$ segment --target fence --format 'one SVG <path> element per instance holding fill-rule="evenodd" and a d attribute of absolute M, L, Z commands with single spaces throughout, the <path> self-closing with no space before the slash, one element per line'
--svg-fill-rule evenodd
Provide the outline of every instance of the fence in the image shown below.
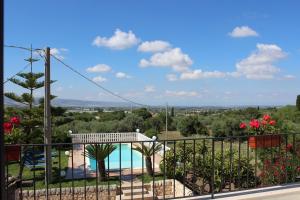
<path fill-rule="evenodd" d="M 130 142 L 139 141 L 143 141 L 145 142 L 144 145 L 148 147 L 151 147 L 153 139 L 150 138 L 138 132 L 123 132 L 121 133 L 84 133 L 72 134 L 71 133 L 72 143 L 84 143 L 111 142 L 115 142 L 132 141 Z M 163 147 L 162 150 L 158 153 L 163 156 Z M 165 147 L 166 151 L 167 150 L 171 149 L 169 147 Z M 149 141 L 149 143 L 147 143 L 145 141 Z"/>
<path fill-rule="evenodd" d="M 69 144 L 52 144 L 53 168 L 52 177 L 45 177 L 44 169 L 45 165 L 43 153 L 44 144 L 5 145 L 6 151 L 6 171 L 7 195 L 15 194 L 16 198 L 25 199 L 112 199 L 172 199 L 193 196 L 210 195 L 213 199 L 215 193 L 220 193 L 264 187 L 296 182 L 300 174 L 300 135 L 296 134 L 279 134 L 281 135 L 224 137 L 220 138 L 209 137 L 205 138 L 156 141 L 142 140 L 124 141 L 106 141 L 102 142 L 88 141 Z M 13 162 L 14 156 L 8 154 L 12 146 L 19 150 L 18 158 Z M 94 169 L 86 168 L 87 159 L 94 164 Z M 11 186 L 14 181 L 11 177 L 21 175 L 15 180 L 17 187 Z M 44 178 L 51 179 L 51 184 L 45 184 Z M 163 144 L 162 149 L 155 149 L 158 143 Z M 18 174 L 24 165 L 23 173 Z M 170 147 L 169 151 L 165 150 L 168 145 Z M 140 151 L 134 150 L 140 146 Z M 12 188 L 16 188 L 13 193 Z M 151 144 L 147 146 L 142 144 Z"/>

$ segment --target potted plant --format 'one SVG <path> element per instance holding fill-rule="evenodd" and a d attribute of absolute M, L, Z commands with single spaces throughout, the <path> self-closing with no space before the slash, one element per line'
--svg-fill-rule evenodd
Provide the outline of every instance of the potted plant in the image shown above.
<path fill-rule="evenodd" d="M 249 137 L 248 138 L 248 143 L 250 147 L 254 149 L 259 148 L 264 148 L 277 147 L 280 145 L 281 141 L 281 137 L 278 133 L 278 129 L 276 126 L 276 121 L 271 118 L 271 116 L 266 114 L 267 115 L 264 115 L 262 119 L 252 119 L 248 124 L 244 122 L 240 123 L 240 128 L 246 130 L 249 134 L 250 135 L 254 135 Z"/>
<path fill-rule="evenodd" d="M 11 117 L 9 121 L 3 123 L 3 126 L 5 134 L 5 143 L 7 144 L 11 144 L 13 145 L 7 146 L 6 145 L 5 151 L 5 155 L 6 161 L 19 161 L 20 157 L 20 153 L 21 149 L 20 146 L 14 145 L 13 144 L 17 144 L 21 139 L 22 135 L 21 134 L 21 129 L 19 128 L 20 124 L 20 118 L 16 116 L 12 117 Z"/>

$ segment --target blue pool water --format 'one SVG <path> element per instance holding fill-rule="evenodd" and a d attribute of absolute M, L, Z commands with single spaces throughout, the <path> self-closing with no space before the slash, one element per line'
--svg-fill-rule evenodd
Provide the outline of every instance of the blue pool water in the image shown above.
<path fill-rule="evenodd" d="M 121 146 L 121 169 L 130 168 L 131 168 L 131 148 L 130 144 L 120 144 L 122 145 L 116 144 L 118 145 L 114 145 L 117 147 L 109 156 L 109 170 L 113 170 L 120 169 L 120 146 Z M 134 150 L 132 150 L 132 168 L 142 168 L 142 154 Z M 89 159 L 90 163 L 90 168 L 91 170 L 95 170 L 96 168 L 96 161 L 93 159 Z M 105 160 L 105 166 L 107 170 L 108 168 L 108 156 Z M 144 165 L 145 167 L 145 163 L 144 161 Z"/>

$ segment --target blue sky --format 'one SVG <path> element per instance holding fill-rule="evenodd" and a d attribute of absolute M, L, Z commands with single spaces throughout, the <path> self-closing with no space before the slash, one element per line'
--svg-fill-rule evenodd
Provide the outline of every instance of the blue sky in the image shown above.
<path fill-rule="evenodd" d="M 299 84 L 300 64 L 300 11 L 300 2 L 295 0 L 277 1 L 265 0 L 261 1 L 211 1 L 175 1 L 144 0 L 116 1 L 64 1 L 52 0 L 45 1 L 29 0 L 25 1 L 5 0 L 5 44 L 29 47 L 31 43 L 36 48 L 42 48 L 46 46 L 53 48 L 52 53 L 98 83 L 122 96 L 144 104 L 159 105 L 167 103 L 174 105 L 271 105 L 294 104 L 296 97 L 300 92 Z M 52 92 L 61 98 L 107 101 L 121 101 L 107 94 L 52 59 L 52 78 L 58 81 L 52 85 Z M 29 56 L 28 52 L 5 48 L 5 79 L 23 68 L 25 64 L 24 58 Z M 7 91 L 21 92 L 23 90 L 8 83 L 4 86 Z M 36 71 L 43 71 L 43 62 L 38 62 L 33 66 Z M 37 91 L 36 95 L 43 95 L 42 91 Z"/>

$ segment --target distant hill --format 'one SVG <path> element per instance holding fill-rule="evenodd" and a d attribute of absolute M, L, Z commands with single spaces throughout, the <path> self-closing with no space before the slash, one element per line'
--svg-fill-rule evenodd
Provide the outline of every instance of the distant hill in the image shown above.
<path fill-rule="evenodd" d="M 51 102 L 53 106 L 67 107 L 94 108 L 92 107 L 107 108 L 112 107 L 119 108 L 126 107 L 124 108 L 132 107 L 130 106 L 137 107 L 136 106 L 126 102 L 119 102 L 97 101 L 80 100 L 72 99 L 65 99 L 55 98 L 55 99 L 51 101 Z M 238 105 L 233 105 L 231 106 L 173 106 L 179 109 L 187 109 L 191 110 L 196 109 L 216 110 L 223 109 L 244 109 L 248 107 L 257 107 L 257 105 L 244 105 L 236 106 Z M 4 102 L 5 106 L 22 107 L 24 107 L 24 105 L 16 102 L 6 97 L 4 97 Z M 269 105 L 271 106 L 264 105 L 260 105 L 260 108 L 276 107 L 280 107 L 282 105 Z M 164 106 L 152 106 L 152 108 L 164 108 Z"/>
<path fill-rule="evenodd" d="M 124 102 L 115 102 L 97 101 L 91 101 L 81 100 L 67 99 L 63 99 L 57 98 L 53 100 L 51 102 L 53 106 L 70 107 L 128 107 L 132 106 L 128 103 Z"/>
<path fill-rule="evenodd" d="M 4 96 L 4 104 L 5 106 L 16 107 L 24 107 L 24 104 L 19 103 L 12 100 Z"/>
<path fill-rule="evenodd" d="M 115 102 L 97 101 L 89 101 L 83 100 L 67 99 L 63 99 L 57 98 L 53 100 L 52 99 L 51 103 L 53 106 L 68 107 L 90 107 L 88 108 L 95 107 L 131 107 L 131 104 L 124 102 Z M 4 97 L 4 102 L 5 106 L 20 107 L 24 107 L 24 105 L 14 101 L 6 97 Z"/>

